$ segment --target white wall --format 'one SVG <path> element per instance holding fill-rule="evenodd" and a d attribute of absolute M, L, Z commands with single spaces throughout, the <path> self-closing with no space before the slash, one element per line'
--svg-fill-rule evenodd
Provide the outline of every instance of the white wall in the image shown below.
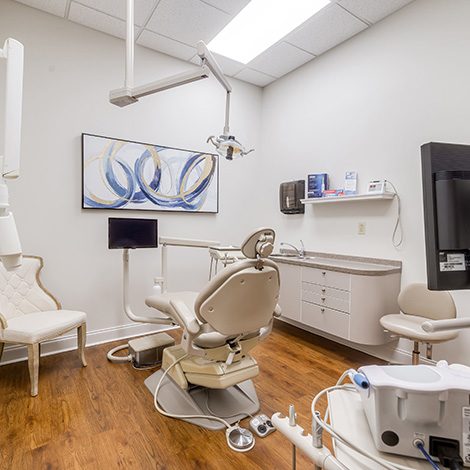
<path fill-rule="evenodd" d="M 254 201 L 260 188 L 241 184 L 256 167 L 256 159 L 220 161 L 220 194 L 218 214 L 189 214 L 140 211 L 81 210 L 81 132 L 182 148 L 214 152 L 213 146 L 206 143 L 207 136 L 222 133 L 225 115 L 225 91 L 214 78 L 145 98 L 138 103 L 122 109 L 108 103 L 109 90 L 123 86 L 125 46 L 124 41 L 9 0 L 1 0 L 0 5 L 0 43 L 12 36 L 25 46 L 25 66 L 21 177 L 9 183 L 11 209 L 14 213 L 24 252 L 44 256 L 43 282 L 61 301 L 64 308 L 84 310 L 88 315 L 88 343 L 134 333 L 121 327 L 131 323 L 123 313 L 121 295 L 121 250 L 107 250 L 107 218 L 111 216 L 159 218 L 160 235 L 218 240 L 225 244 L 239 244 L 248 231 L 257 227 Z M 231 112 L 231 130 L 249 146 L 260 148 L 261 105 L 262 90 L 258 87 L 230 79 L 234 89 Z M 169 248 L 170 263 L 169 284 L 171 289 L 199 289 L 207 279 L 210 259 L 204 250 Z M 160 249 L 131 252 L 132 304 L 137 313 L 147 313 L 143 299 L 150 293 L 154 276 L 160 274 Z M 142 84 L 188 69 L 193 65 L 137 46 L 135 65 L 135 83 Z M 5 351 L 4 362 L 24 354 L 10 348 Z M 3 110 L 3 91 L 0 104 Z M 1 68 L 0 77 L 5 78 Z"/>
<path fill-rule="evenodd" d="M 350 40 L 265 88 L 263 98 L 263 158 L 270 168 L 265 189 L 265 222 L 276 226 L 279 240 L 297 243 L 301 237 L 309 250 L 403 260 L 402 283 L 426 281 L 420 154 L 420 146 L 430 141 L 470 144 L 469 110 L 470 106 L 470 62 L 467 57 L 470 46 L 470 2 L 463 0 L 417 0 L 406 7 Z M 329 172 L 333 189 L 343 187 L 344 171 L 357 171 L 359 175 L 359 192 L 365 192 L 370 179 L 388 179 L 396 186 L 402 202 L 402 222 L 405 236 L 403 246 L 398 250 L 393 247 L 391 237 L 397 214 L 397 202 L 361 202 L 307 206 L 305 215 L 294 216 L 282 215 L 275 204 L 280 181 L 305 178 L 308 173 Z M 470 331 L 465 331 L 457 341 L 435 347 L 434 357 L 469 363 Z M 470 315 L 468 291 L 455 294 L 461 317 Z M 366 221 L 366 236 L 357 235 L 358 221 Z M 401 342 L 400 347 L 411 350 L 409 342 Z"/>

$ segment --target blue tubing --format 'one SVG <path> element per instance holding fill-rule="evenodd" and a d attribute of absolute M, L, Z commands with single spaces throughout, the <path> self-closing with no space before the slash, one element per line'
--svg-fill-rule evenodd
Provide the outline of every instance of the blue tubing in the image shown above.
<path fill-rule="evenodd" d="M 426 451 L 421 443 L 419 443 L 418 442 L 417 447 L 423 454 L 432 466 L 437 470 L 441 470 L 434 462 Z"/>

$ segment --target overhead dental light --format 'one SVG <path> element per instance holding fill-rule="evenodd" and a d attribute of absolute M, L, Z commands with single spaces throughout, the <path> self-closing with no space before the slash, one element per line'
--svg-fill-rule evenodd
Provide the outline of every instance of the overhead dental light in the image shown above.
<path fill-rule="evenodd" d="M 23 72 L 24 50 L 23 45 L 14 39 L 8 38 L 4 44 L 4 48 L 0 50 L 0 58 L 6 59 L 6 84 L 4 148 L 3 153 L 0 157 L 0 169 L 1 173 L 0 184 L 0 259 L 7 270 L 11 270 L 20 266 L 22 262 L 22 250 L 13 215 L 9 210 L 9 200 L 8 190 L 5 179 L 13 179 L 19 177 L 19 166 L 21 131 L 22 95 L 23 85 Z"/>
<path fill-rule="evenodd" d="M 214 144 L 218 153 L 229 160 L 250 153 L 253 149 L 247 152 L 241 143 L 234 138 L 229 132 L 230 93 L 232 89 L 224 74 L 203 41 L 199 41 L 197 45 L 197 51 L 201 61 L 201 65 L 195 69 L 177 74 L 143 85 L 136 87 L 134 85 L 134 0 L 127 0 L 126 33 L 126 58 L 124 87 L 110 91 L 109 99 L 112 104 L 122 107 L 135 103 L 142 97 L 203 79 L 209 78 L 209 70 L 227 91 L 225 124 L 223 134 L 218 137 L 210 136 L 207 141 Z"/>

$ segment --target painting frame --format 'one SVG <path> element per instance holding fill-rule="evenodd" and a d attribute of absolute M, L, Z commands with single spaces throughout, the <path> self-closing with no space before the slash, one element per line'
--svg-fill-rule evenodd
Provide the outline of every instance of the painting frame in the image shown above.
<path fill-rule="evenodd" d="M 82 158 L 82 209 L 129 210 L 187 213 L 219 213 L 219 156 L 215 153 L 201 152 L 86 133 L 81 134 Z"/>

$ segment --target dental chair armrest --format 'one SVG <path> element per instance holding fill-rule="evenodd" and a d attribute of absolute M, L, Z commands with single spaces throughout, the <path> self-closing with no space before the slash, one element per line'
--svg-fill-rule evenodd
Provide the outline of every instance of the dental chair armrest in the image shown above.
<path fill-rule="evenodd" d="M 458 330 L 470 327 L 470 318 L 453 318 L 451 319 L 435 320 L 431 320 L 427 321 L 422 324 L 422 329 L 427 332 L 437 332 L 454 330 Z"/>
<path fill-rule="evenodd" d="M 279 318 L 282 314 L 282 310 L 280 306 L 278 305 L 280 304 L 276 304 L 275 311 L 274 309 L 273 315 L 274 317 Z"/>
<path fill-rule="evenodd" d="M 182 300 L 174 299 L 169 301 L 176 314 L 179 321 L 181 327 L 187 331 L 192 335 L 194 335 L 198 333 L 200 329 L 200 326 L 198 321 L 194 314 L 187 306 Z"/>

